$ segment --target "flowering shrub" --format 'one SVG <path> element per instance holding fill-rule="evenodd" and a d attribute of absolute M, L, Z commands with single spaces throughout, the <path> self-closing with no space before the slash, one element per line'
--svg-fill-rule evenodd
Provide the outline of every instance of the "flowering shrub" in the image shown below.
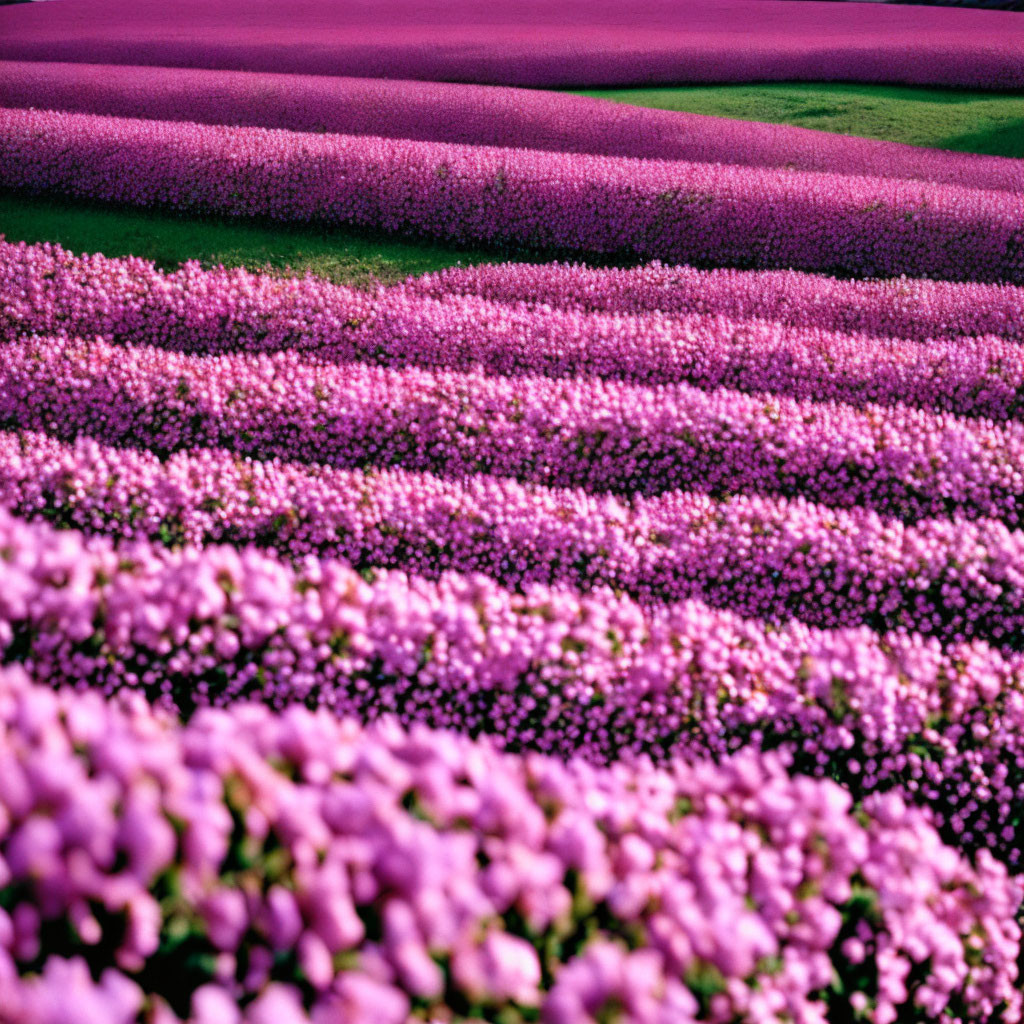
<path fill-rule="evenodd" d="M 647 603 L 695 598 L 737 613 L 779 622 L 795 617 L 822 628 L 866 624 L 879 631 L 910 630 L 959 642 L 978 637 L 1000 645 L 1024 647 L 1024 534 L 995 521 L 929 520 L 910 527 L 863 509 L 844 511 L 795 500 L 742 496 L 717 501 L 698 493 L 677 493 L 629 502 L 579 491 L 522 486 L 512 481 L 475 475 L 462 482 L 393 470 L 364 472 L 242 459 L 226 452 L 204 449 L 179 453 L 164 463 L 150 453 L 105 447 L 87 439 L 69 446 L 40 435 L 0 433 L 0 504 L 23 515 L 127 539 L 148 538 L 172 545 L 218 543 L 267 545 L 296 560 L 311 554 L 341 559 L 358 568 L 388 567 L 435 578 L 445 571 L 482 572 L 505 586 L 521 589 L 535 583 L 612 587 Z"/>
<path fill-rule="evenodd" d="M 507 374 L 592 375 L 655 385 L 685 381 L 706 388 L 720 386 L 860 404 L 896 402 L 1001 420 L 1016 416 L 1024 406 L 1024 348 L 1015 336 L 1019 326 L 1007 322 L 1008 341 L 992 336 L 921 342 L 884 339 L 865 333 L 835 333 L 812 324 L 792 325 L 700 312 L 671 317 L 645 310 L 638 314 L 513 306 L 472 295 L 445 294 L 445 274 L 436 286 L 414 282 L 368 295 L 308 277 L 300 281 L 234 271 L 203 272 L 194 263 L 168 276 L 139 260 L 78 259 L 58 248 L 0 245 L 0 336 L 16 338 L 25 331 L 101 335 L 124 342 L 155 344 L 178 350 L 204 352 L 298 349 L 324 360 L 360 360 L 388 366 L 414 365 Z M 990 325 L 1005 316 L 1022 290 L 961 284 L 957 312 L 974 298 L 990 298 Z M 984 306 L 964 314 L 965 326 L 985 318 Z M 671 300 L 682 301 L 674 287 Z"/>
<path fill-rule="evenodd" d="M 700 163 L 657 161 L 343 135 L 327 135 L 5 108 L 0 111 L 0 187 L 226 216 L 259 216 L 281 221 L 357 225 L 459 242 L 632 258 L 832 271 L 871 276 L 914 275 L 1024 283 L 1024 195 L 912 181 Z"/>
<path fill-rule="evenodd" d="M 1024 28 L 1013 13 L 851 4 L 795 8 L 777 0 L 650 0 L 641 5 L 615 0 L 511 0 L 498 12 L 476 0 L 453 0 L 426 8 L 416 0 L 389 0 L 385 17 L 378 6 L 353 0 L 306 0 L 300 8 L 287 8 L 272 0 L 180 0 L 171 7 L 161 0 L 91 0 L 87 10 L 61 5 L 16 17 L 10 9 L 0 12 L 0 57 L 11 59 L 106 62 L 330 75 L 347 75 L 538 86 L 635 85 L 779 80 L 874 81 L 1000 89 L 1024 88 Z"/>
<path fill-rule="evenodd" d="M 2 515 L 0 533 L 5 585 L 0 595 L 0 658 L 22 662 L 38 679 L 65 679 L 105 691 L 140 689 L 152 700 L 176 710 L 257 698 L 278 708 L 300 702 L 367 719 L 394 712 L 405 722 L 493 735 L 505 745 L 601 762 L 632 754 L 722 756 L 744 748 L 783 748 L 801 770 L 842 780 L 858 797 L 893 789 L 928 806 L 947 836 L 966 849 L 986 847 L 1016 866 L 1020 862 L 1020 808 L 1024 783 L 1024 662 L 973 641 L 944 648 L 917 635 L 878 635 L 863 628 L 821 632 L 794 622 L 775 628 L 694 602 L 646 609 L 602 590 L 586 594 L 535 585 L 516 596 L 485 577 L 446 574 L 434 582 L 382 571 L 368 583 L 343 563 L 309 558 L 295 568 L 254 550 L 220 546 L 172 551 L 140 542 L 122 548 Z"/>
<path fill-rule="evenodd" d="M 943 151 L 765 123 L 738 121 L 681 112 L 649 109 L 561 93 L 444 83 L 299 74 L 264 74 L 227 71 L 32 61 L 0 63 L 0 107 L 30 107 L 114 116 L 324 132 L 605 155 L 759 166 L 914 179 L 1014 192 L 1024 191 L 1024 168 L 1019 160 Z"/>
<path fill-rule="evenodd" d="M 1 779 L 0 973 L 7 1007 L 26 1024 L 55 1021 L 54 1002 L 83 999 L 109 1022 L 134 1022 L 146 992 L 160 1021 L 404 1022 L 413 1007 L 432 1015 L 447 1006 L 474 1017 L 507 1007 L 507 1018 L 592 1024 L 617 1006 L 633 1021 L 659 1022 L 788 1013 L 801 1020 L 822 1020 L 830 999 L 849 1000 L 879 1020 L 932 1021 L 954 1006 L 963 1020 L 1017 1019 L 1021 998 L 1014 984 L 1020 933 L 1013 916 L 1019 894 L 1000 866 L 983 854 L 975 867 L 941 842 L 923 816 L 894 796 L 870 800 L 862 818 L 852 816 L 849 796 L 831 782 L 788 777 L 777 760 L 745 755 L 724 763 L 607 769 L 499 754 L 487 745 L 420 728 L 405 733 L 391 725 L 368 729 L 296 708 L 276 716 L 254 706 L 204 712 L 182 728 L 137 703 L 104 702 L 96 693 L 52 693 L 9 671 L 0 678 Z M 40 976 L 17 977 L 34 964 Z"/>
<path fill-rule="evenodd" d="M 223 447 L 244 455 L 301 460 L 352 468 L 397 466 L 459 478 L 479 471 L 547 485 L 646 494 L 691 487 L 718 494 L 746 491 L 802 496 L 843 507 L 863 505 L 908 521 L 940 514 L 998 518 L 1015 528 L 1024 509 L 1024 424 L 961 419 L 897 406 L 854 409 L 846 405 L 743 394 L 722 389 L 710 392 L 683 385 L 649 388 L 590 379 L 564 380 L 310 363 L 293 353 L 196 357 L 157 349 L 59 338 L 8 342 L 0 368 L 0 426 L 46 431 L 67 439 L 85 433 L 108 443 L 147 447 L 162 454 L 197 446 Z"/>

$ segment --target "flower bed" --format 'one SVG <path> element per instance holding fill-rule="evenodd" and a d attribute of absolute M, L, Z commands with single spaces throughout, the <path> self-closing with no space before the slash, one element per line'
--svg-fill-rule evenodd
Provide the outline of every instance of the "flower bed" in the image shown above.
<path fill-rule="evenodd" d="M 1006 323 L 1007 340 L 994 336 L 928 341 L 883 339 L 867 333 L 836 333 L 812 323 L 797 326 L 680 309 L 673 319 L 661 313 L 587 312 L 570 307 L 526 308 L 471 295 L 420 293 L 432 285 L 412 282 L 370 296 L 308 277 L 299 281 L 232 271 L 204 272 L 193 264 L 167 276 L 142 261 L 76 258 L 58 249 L 0 245 L 0 337 L 11 339 L 25 333 L 69 333 L 201 353 L 274 351 L 288 347 L 328 361 L 360 360 L 391 367 L 414 366 L 504 374 L 600 377 L 650 385 L 686 382 L 705 388 L 726 386 L 748 392 L 767 392 L 853 404 L 898 403 L 997 420 L 1015 419 L 1024 407 L 1024 347 L 1016 342 L 1014 323 Z M 998 321 L 1010 299 L 1000 288 L 993 297 L 990 321 Z M 964 286 L 961 309 L 983 286 Z M 813 318 L 809 310 L 795 311 L 792 319 Z"/>
<path fill-rule="evenodd" d="M 121 547 L 2 515 L 0 533 L 5 586 L 0 595 L 0 660 L 21 662 L 36 676 L 102 691 L 136 690 L 173 711 L 257 699 L 279 709 L 299 702 L 370 720 L 394 712 L 405 722 L 493 735 L 510 749 L 532 749 L 599 762 L 634 756 L 724 756 L 738 750 L 783 748 L 799 770 L 836 778 L 859 797 L 894 790 L 927 806 L 946 836 L 965 850 L 988 849 L 1015 866 L 1020 864 L 1020 811 L 1024 782 L 1024 667 L 1020 654 L 1007 657 L 977 641 L 944 647 L 916 636 L 880 636 L 863 628 L 821 632 L 796 623 L 773 627 L 693 602 L 649 610 L 611 594 L 535 586 L 516 596 L 484 577 L 447 574 L 435 582 L 383 571 L 368 582 L 342 563 L 311 558 L 296 568 L 252 549 L 225 547 L 171 551 L 143 542 Z"/>
<path fill-rule="evenodd" d="M 989 335 L 1016 341 L 1024 341 L 1024 289 L 1011 286 L 915 279 L 902 276 L 888 280 L 843 280 L 789 271 L 741 271 L 725 268 L 707 270 L 656 263 L 632 268 L 596 268 L 579 265 L 510 263 L 451 268 L 407 281 L 404 289 L 439 299 L 473 295 L 500 303 L 638 315 L 650 313 L 678 316 L 696 312 L 742 319 L 761 319 L 787 325 L 920 341 Z"/>
<path fill-rule="evenodd" d="M 537 86 L 634 85 L 781 80 L 895 82 L 991 89 L 1024 88 L 1024 29 L 1013 13 L 949 10 L 873 4 L 803 3 L 798 7 L 776 0 L 649 0 L 641 6 L 613 0 L 510 0 L 499 13 L 473 0 L 452 0 L 425 15 L 418 0 L 389 0 L 386 16 L 377 5 L 350 0 L 305 0 L 300 7 L 284 8 L 275 0 L 181 0 L 171 8 L 160 0 L 92 0 L 87 9 L 55 3 L 24 17 L 0 16 L 0 56 L 9 59 L 106 62 L 330 75 L 346 75 Z"/>
<path fill-rule="evenodd" d="M 57 338 L 8 342 L 0 369 L 0 426 L 45 431 L 68 440 L 85 433 L 107 443 L 146 447 L 162 455 L 197 446 L 219 447 L 260 458 L 274 457 L 353 468 L 398 466 L 458 478 L 481 472 L 545 485 L 640 494 L 695 488 L 718 495 L 747 491 L 803 497 L 841 507 L 862 505 L 908 521 L 940 515 L 1000 518 L 1010 527 L 1020 526 L 1024 488 L 1024 424 L 961 419 L 897 406 L 854 409 L 844 405 L 674 386 L 651 388 L 597 380 L 563 380 L 311 363 L 292 353 L 198 357 L 151 348 Z"/>
<path fill-rule="evenodd" d="M 1024 534 L 995 521 L 930 520 L 911 527 L 862 509 L 843 511 L 796 500 L 740 496 L 725 501 L 685 492 L 631 502 L 477 476 L 461 482 L 401 471 L 361 472 L 246 459 L 219 450 L 180 452 L 164 463 L 148 452 L 105 447 L 87 439 L 70 446 L 41 435 L 0 433 L 0 502 L 13 511 L 57 524 L 126 539 L 147 538 L 170 544 L 255 543 L 297 560 L 311 554 L 342 559 L 363 570 L 384 566 L 434 578 L 448 571 L 484 573 L 504 586 L 521 589 L 535 583 L 611 587 L 648 604 L 695 598 L 738 613 L 780 623 L 794 617 L 823 628 L 864 624 L 881 631 L 913 631 L 957 642 L 975 638 L 1005 647 L 1024 647 Z"/>
<path fill-rule="evenodd" d="M 32 62 L 0 62 L 0 107 L 27 107 L 126 117 L 391 137 L 430 141 L 671 160 L 723 163 L 915 179 L 1014 192 L 1024 191 L 1024 169 L 1016 159 L 947 152 L 778 125 L 643 108 L 560 93 L 459 84 L 299 74 L 277 74 L 104 64 Z"/>
<path fill-rule="evenodd" d="M 448 241 L 621 258 L 788 268 L 873 276 L 907 275 L 1024 283 L 1024 195 L 894 179 L 667 161 L 653 161 L 357 136 L 328 135 L 43 111 L 0 109 L 0 187 L 202 214 L 366 227 Z"/>
<path fill-rule="evenodd" d="M 616 1007 L 635 1021 L 693 1021 L 779 1006 L 810 1020 L 847 998 L 884 1019 L 934 1020 L 952 1005 L 966 1021 L 1018 1013 L 1016 888 L 989 857 L 974 867 L 941 842 L 922 816 L 893 797 L 872 801 L 863 817 L 852 815 L 848 796 L 832 783 L 788 778 L 776 761 L 741 757 L 726 764 L 609 770 L 497 754 L 490 746 L 423 729 L 361 728 L 296 708 L 277 717 L 255 706 L 203 714 L 179 728 L 137 704 L 105 703 L 95 694 L 52 693 L 9 671 L 0 676 L 0 734 L 3 738 L 0 964 L 6 1011 L 25 1024 L 46 1024 L 67 1000 L 112 1024 L 135 1022 L 145 997 L 158 1020 L 256 1024 L 345 1021 L 402 1024 L 414 1008 L 429 1013 L 531 1015 L 551 1024 L 594 1022 Z M 41 974 L 19 979 L 26 966 L 37 964 Z"/>

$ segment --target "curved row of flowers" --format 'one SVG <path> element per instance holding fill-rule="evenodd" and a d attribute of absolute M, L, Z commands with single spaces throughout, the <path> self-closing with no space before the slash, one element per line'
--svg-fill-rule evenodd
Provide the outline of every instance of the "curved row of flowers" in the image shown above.
<path fill-rule="evenodd" d="M 184 727 L 155 715 L 144 705 L 31 685 L 20 672 L 0 672 L 0 811 L 6 822 L 0 841 L 0 973 L 5 1013 L 23 1024 L 53 1024 L 69 1001 L 108 1024 L 134 1023 L 143 1007 L 157 1024 L 187 1019 L 195 1024 L 404 1024 L 412 1011 L 541 1020 L 547 1024 L 591 1024 L 619 1011 L 640 1024 L 669 1024 L 786 1014 L 803 1021 L 822 1020 L 829 1004 L 846 1002 L 880 1021 L 933 1021 L 954 1006 L 961 1021 L 1018 1020 L 1021 997 L 1014 984 L 1021 936 L 1013 916 L 1019 893 L 1002 868 L 983 853 L 975 866 L 941 842 L 922 814 L 893 796 L 871 799 L 855 818 L 848 795 L 831 782 L 788 777 L 778 760 L 743 755 L 725 763 L 608 769 L 500 754 L 487 744 L 423 729 L 361 728 L 298 708 L 276 715 L 255 706 L 204 712 Z"/>
<path fill-rule="evenodd" d="M 105 64 L 0 61 L 0 107 L 60 110 L 99 115 L 400 138 L 427 141 L 666 160 L 732 164 L 911 179 L 1014 192 L 1024 192 L 1024 168 L 1018 160 L 968 153 L 958 153 L 765 123 L 646 108 L 562 93 L 439 82 Z"/>
<path fill-rule="evenodd" d="M 901 276 L 883 280 L 841 279 L 787 270 L 704 269 L 656 262 L 627 268 L 590 267 L 579 264 L 514 262 L 450 268 L 413 278 L 402 284 L 401 289 L 438 298 L 473 295 L 504 303 L 613 313 L 679 315 L 699 313 L 742 319 L 763 319 L 800 327 L 924 341 L 991 334 L 1007 340 L 1024 341 L 1024 289 L 1013 285 L 934 280 Z M 66 253 L 51 247 L 37 253 L 31 246 L 12 259 L 53 263 L 71 275 L 79 272 Z"/>
<path fill-rule="evenodd" d="M 648 603 L 695 598 L 740 614 L 778 622 L 794 617 L 823 628 L 865 624 L 878 631 L 911 630 L 954 642 L 976 638 L 1007 647 L 1024 647 L 1024 534 L 995 521 L 929 520 L 910 527 L 862 509 L 843 511 L 794 500 L 742 496 L 722 501 L 689 492 L 630 502 L 581 492 L 522 486 L 510 480 L 476 476 L 459 482 L 393 470 L 369 473 L 240 458 L 228 452 L 202 449 L 179 453 L 164 462 L 148 452 L 105 447 L 87 439 L 70 446 L 41 435 L 0 433 L 0 504 L 18 514 L 124 539 L 147 538 L 169 544 L 256 543 L 298 560 L 310 554 L 341 559 L 358 568 L 387 567 L 433 578 L 446 571 L 482 572 L 504 586 L 521 589 L 535 583 L 610 587 Z"/>
<path fill-rule="evenodd" d="M 455 267 L 368 292 L 334 284 L 309 274 L 302 278 L 252 273 L 242 269 L 203 269 L 192 261 L 168 273 L 137 257 L 111 258 L 98 254 L 78 256 L 55 244 L 0 243 L 0 327 L 8 338 L 13 331 L 108 335 L 190 351 L 269 350 L 287 347 L 329 351 L 343 346 L 343 338 L 379 309 L 412 309 L 417 296 L 445 301 L 457 309 L 461 298 L 481 298 L 517 313 L 523 308 L 643 316 L 650 314 L 678 319 L 693 315 L 743 321 L 768 321 L 795 328 L 926 342 L 990 335 L 1005 341 L 1024 341 L 1024 287 L 902 278 L 878 281 L 845 280 L 787 271 L 706 270 L 655 263 L 633 268 L 593 268 L 582 265 L 513 263 Z"/>
<path fill-rule="evenodd" d="M 107 443 L 147 447 L 160 454 L 200 446 L 227 448 L 240 454 L 316 462 L 351 468 L 397 466 L 459 478 L 480 472 L 548 485 L 643 494 L 693 488 L 715 493 L 750 491 L 796 496 L 844 507 L 863 505 L 906 520 L 951 514 L 997 518 L 1016 528 L 1024 511 L 1024 424 L 962 419 L 903 407 L 870 406 L 865 409 L 722 390 L 707 392 L 684 385 L 647 388 L 616 382 L 387 369 L 357 364 L 319 366 L 290 353 L 199 357 L 146 347 L 122 347 L 99 341 L 31 338 L 6 344 L 0 371 L 0 426 L 44 431 L 66 439 L 85 433 Z"/>
<path fill-rule="evenodd" d="M 307 0 L 301 9 L 243 0 L 179 0 L 177 7 L 125 6 L 118 0 L 94 0 L 86 14 L 60 7 L 31 18 L 0 11 L 0 57 L 23 60 L 132 63 L 170 67 L 207 67 L 332 76 L 342 72 L 373 77 L 552 87 L 677 85 L 681 82 L 853 81 L 1020 91 L 1024 86 L 1024 31 L 1014 13 L 878 5 L 796 9 L 776 0 L 691 0 L 682 8 L 675 0 L 648 0 L 641 6 L 617 0 L 520 0 L 498 13 L 474 0 L 455 0 L 427 9 L 417 0 L 391 0 L 384 18 L 376 5 L 340 0 Z"/>
<path fill-rule="evenodd" d="M 0 110 L 0 187 L 196 213 L 361 226 L 460 242 L 633 258 L 833 271 L 870 276 L 908 275 L 1024 283 L 1024 196 L 939 184 L 714 164 L 656 161 L 355 136 L 329 135 L 7 108 Z"/>
<path fill-rule="evenodd" d="M 860 797 L 894 788 L 928 808 L 947 836 L 965 850 L 987 848 L 1014 866 L 1021 862 L 1020 810 L 1024 795 L 1024 663 L 975 641 L 945 647 L 916 635 L 878 635 L 864 628 L 822 632 L 797 623 L 771 627 L 693 602 L 647 610 L 600 589 L 588 594 L 536 585 L 518 596 L 483 576 L 445 575 L 435 582 L 383 571 L 367 582 L 342 562 L 310 558 L 295 567 L 250 548 L 168 549 L 141 541 L 122 546 L 1 515 L 0 548 L 5 585 L 0 595 L 0 660 L 19 662 L 40 679 L 63 679 L 107 693 L 129 687 L 176 711 L 255 698 L 278 708 L 304 702 L 365 719 L 395 712 L 404 722 L 494 735 L 503 745 L 602 761 L 645 755 L 723 756 L 744 748 L 784 748 L 797 770 L 829 775 Z"/>
<path fill-rule="evenodd" d="M 65 333 L 200 352 L 267 351 L 290 347 L 329 361 L 361 360 L 392 367 L 414 366 L 504 374 L 601 377 L 651 385 L 685 382 L 707 389 L 723 387 L 858 404 L 899 402 L 928 409 L 1002 420 L 1015 417 L 1024 407 L 1024 344 L 991 336 L 917 342 L 697 313 L 679 317 L 516 307 L 473 296 L 421 296 L 396 287 L 371 296 L 307 279 L 299 283 L 235 272 L 204 272 L 193 266 L 167 276 L 140 262 L 73 258 L 66 254 L 10 246 L 0 270 L 0 339 L 24 333 Z"/>

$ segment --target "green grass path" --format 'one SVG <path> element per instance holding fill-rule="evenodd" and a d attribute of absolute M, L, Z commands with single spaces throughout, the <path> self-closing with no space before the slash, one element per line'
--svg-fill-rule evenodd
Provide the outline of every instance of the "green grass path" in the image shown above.
<path fill-rule="evenodd" d="M 764 83 L 756 84 L 637 89 L 595 90 L 582 94 L 642 106 L 782 124 L 957 151 L 1024 158 L 1024 95 L 841 83 Z"/>
<path fill-rule="evenodd" d="M 148 259 L 165 269 L 173 269 L 186 260 L 197 260 L 204 265 L 243 266 L 253 270 L 301 274 L 308 271 L 336 282 L 364 286 L 376 281 L 391 282 L 453 265 L 508 258 L 479 251 L 384 237 L 370 237 L 346 230 L 304 229 L 210 218 L 185 218 L 159 212 L 100 206 L 0 192 L 0 232 L 9 241 L 54 241 L 75 252 L 101 252 L 111 257 L 133 255 Z"/>
<path fill-rule="evenodd" d="M 376 281 L 390 282 L 452 265 L 507 259 L 505 254 L 340 231 L 300 229 L 201 218 L 185 219 L 159 213 L 101 207 L 0 193 L 0 233 L 13 241 L 55 241 L 76 252 L 102 252 L 111 256 L 138 255 L 169 269 L 186 260 L 295 273 L 311 272 L 335 281 L 363 285 Z M 590 91 L 585 94 L 637 105 L 788 124 L 921 145 L 1024 158 L 1024 96 L 1015 95 L 848 84 L 768 84 Z"/>

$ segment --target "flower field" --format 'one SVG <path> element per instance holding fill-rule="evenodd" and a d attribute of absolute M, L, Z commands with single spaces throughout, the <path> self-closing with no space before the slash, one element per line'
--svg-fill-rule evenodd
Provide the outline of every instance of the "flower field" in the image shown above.
<path fill-rule="evenodd" d="M 460 243 L 504 245 L 582 255 L 800 269 L 858 275 L 907 275 L 1024 283 L 1024 194 L 910 180 L 689 161 L 666 161 L 429 142 L 368 136 L 321 134 L 8 108 L 0 109 L 0 187 L 200 214 L 379 228 Z"/>
<path fill-rule="evenodd" d="M 295 74 L 270 74 L 122 65 L 7 61 L 0 65 L 0 106 L 71 111 L 112 116 L 376 136 L 403 139 L 603 155 L 758 166 L 911 179 L 1014 192 L 1024 190 L 1024 173 L 1020 161 L 906 146 L 880 141 L 751 122 L 739 124 L 686 113 L 626 108 L 571 94 L 445 83 Z"/>
<path fill-rule="evenodd" d="M 1024 32 L 1019 21 L 991 11 L 919 9 L 806 0 L 798 12 L 776 0 L 651 0 L 630 7 L 619 0 L 507 0 L 499 10 L 468 0 L 432 5 L 420 0 L 388 0 L 386 19 L 369 0 L 300 0 L 286 7 L 263 0 L 181 0 L 173 6 L 154 0 L 95 0 L 87 5 L 62 3 L 60 9 L 0 13 L 0 59 L 129 64 L 526 86 L 569 87 L 780 80 L 888 82 L 1020 90 L 1024 85 L 1020 61 Z"/>
<path fill-rule="evenodd" d="M 1024 168 L 1020 160 L 621 104 L 529 87 L 800 79 L 1024 89 L 1024 14 L 776 0 L 656 1 L 635 12 L 612 0 L 520 0 L 498 13 L 461 0 L 439 7 L 389 0 L 390 26 L 367 3 L 63 0 L 0 9 L 0 198 L 211 226 L 390 240 L 430 253 L 473 252 L 406 280 L 328 280 L 315 274 L 115 255 L 5 233 L 0 214 L 0 1024 L 1021 1024 L 1024 999 Z"/>

